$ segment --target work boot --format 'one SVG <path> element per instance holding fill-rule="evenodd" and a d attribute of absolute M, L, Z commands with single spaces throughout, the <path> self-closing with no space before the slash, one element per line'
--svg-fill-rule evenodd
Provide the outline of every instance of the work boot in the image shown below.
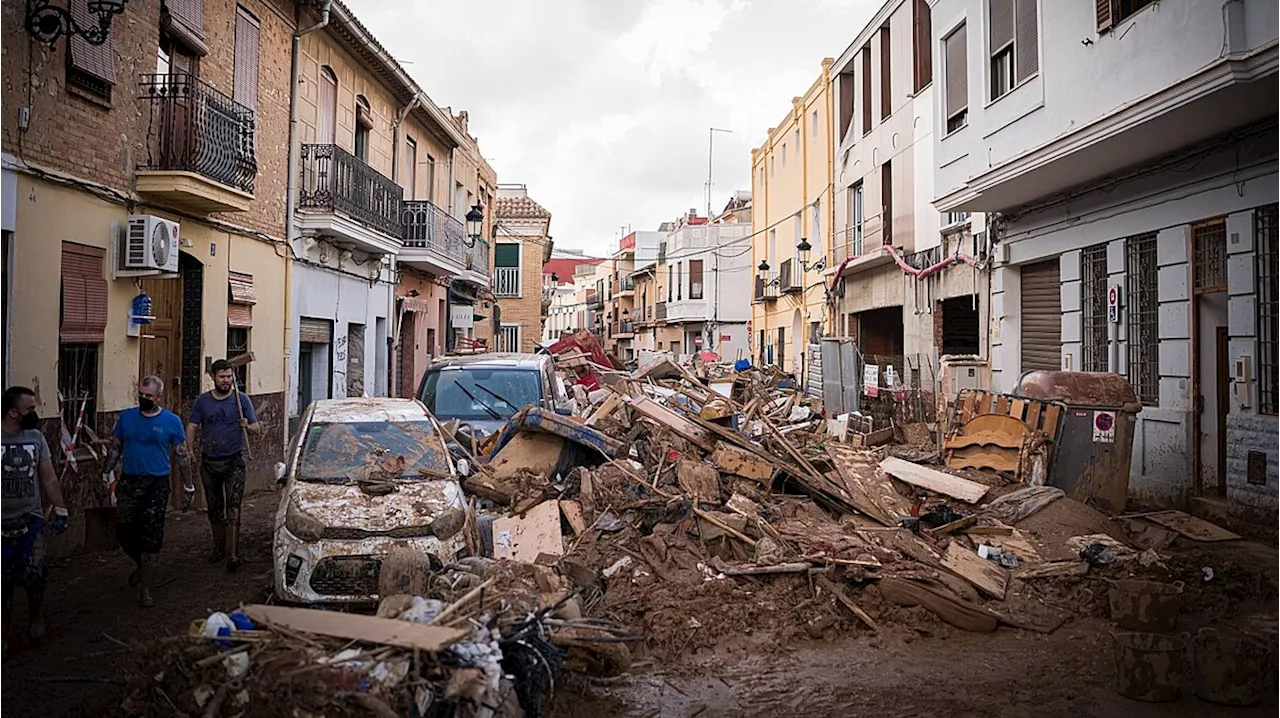
<path fill-rule="evenodd" d="M 223 527 L 226 540 L 228 558 L 226 566 L 228 571 L 233 573 L 237 571 L 241 562 L 238 552 L 239 522 L 238 516 L 231 520 L 227 526 Z"/>
<path fill-rule="evenodd" d="M 213 549 L 208 558 L 209 563 L 216 563 L 222 561 L 226 555 L 227 529 L 226 525 L 211 524 L 213 543 Z"/>
<path fill-rule="evenodd" d="M 151 593 L 151 589 L 154 581 L 155 567 L 157 560 L 157 556 L 153 554 L 143 554 L 139 570 L 140 580 L 140 586 L 138 602 L 141 607 L 147 608 L 155 606 L 155 602 Z"/>

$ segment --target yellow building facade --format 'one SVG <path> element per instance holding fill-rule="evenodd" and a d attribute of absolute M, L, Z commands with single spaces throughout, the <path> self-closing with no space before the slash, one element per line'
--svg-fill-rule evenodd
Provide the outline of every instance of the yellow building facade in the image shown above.
<path fill-rule="evenodd" d="M 835 196 L 831 179 L 834 159 L 831 137 L 832 99 L 830 79 L 831 58 L 823 60 L 821 74 L 802 96 L 793 98 L 791 109 L 780 124 L 770 129 L 765 143 L 752 151 L 752 253 L 755 270 L 750 331 L 752 352 L 757 364 L 773 364 L 798 375 L 808 353 L 810 343 L 828 329 L 823 270 L 829 262 Z"/>

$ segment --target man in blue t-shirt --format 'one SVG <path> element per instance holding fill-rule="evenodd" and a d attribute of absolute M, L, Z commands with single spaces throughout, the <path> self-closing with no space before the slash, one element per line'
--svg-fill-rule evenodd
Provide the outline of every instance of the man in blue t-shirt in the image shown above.
<path fill-rule="evenodd" d="M 261 430 L 253 405 L 248 396 L 238 390 L 233 366 L 228 360 L 220 359 L 212 364 L 210 374 L 214 382 L 213 390 L 200 395 L 193 406 L 186 428 L 188 443 L 194 451 L 198 429 L 200 430 L 201 472 L 214 546 L 208 561 L 215 563 L 226 557 L 228 571 L 235 572 L 240 562 L 238 551 L 239 519 L 245 484 L 245 463 L 246 435 L 258 435 Z"/>
<path fill-rule="evenodd" d="M 112 472 L 118 461 L 123 460 L 122 472 L 117 483 L 117 537 L 122 548 L 138 567 L 129 578 L 129 585 L 140 586 L 138 600 L 141 607 L 155 606 L 151 593 L 156 562 L 163 543 L 171 474 L 170 447 L 175 448 L 184 491 L 183 510 L 189 507 L 195 492 L 191 474 L 191 461 L 181 418 L 158 405 L 165 386 L 160 378 L 149 375 L 139 383 L 139 406 L 122 412 L 115 426 L 113 445 L 104 471 Z"/>

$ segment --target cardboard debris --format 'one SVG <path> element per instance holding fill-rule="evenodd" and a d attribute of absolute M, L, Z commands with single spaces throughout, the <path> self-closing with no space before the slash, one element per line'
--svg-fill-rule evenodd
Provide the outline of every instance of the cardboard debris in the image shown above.
<path fill-rule="evenodd" d="M 494 557 L 534 563 L 542 556 L 561 556 L 564 550 L 560 527 L 560 509 L 557 501 L 547 501 L 537 505 L 522 516 L 513 516 L 497 519 L 493 524 Z"/>

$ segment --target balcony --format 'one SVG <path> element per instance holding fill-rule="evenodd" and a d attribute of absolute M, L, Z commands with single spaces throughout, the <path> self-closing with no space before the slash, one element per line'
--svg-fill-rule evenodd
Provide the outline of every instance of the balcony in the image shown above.
<path fill-rule="evenodd" d="M 402 245 L 401 214 L 403 188 L 339 146 L 330 144 L 303 144 L 301 148 L 301 182 L 298 200 L 298 226 L 300 230 L 355 244 L 363 251 L 381 254 L 398 254 Z"/>
<path fill-rule="evenodd" d="M 799 266 L 794 259 L 788 259 L 782 261 L 780 265 L 779 280 L 779 288 L 782 293 L 798 293 L 803 292 L 803 286 L 804 278 Z"/>
<path fill-rule="evenodd" d="M 462 223 L 431 202 L 424 200 L 408 200 L 401 203 L 400 218 L 402 246 L 396 261 L 418 267 L 437 275 L 459 277 L 487 287 L 490 279 L 489 243 L 477 237 L 473 246 L 469 246 Z"/>
<path fill-rule="evenodd" d="M 521 296 L 520 277 L 520 267 L 495 267 L 493 275 L 494 296 L 501 297 L 515 298 Z"/>
<path fill-rule="evenodd" d="M 634 292 L 635 286 L 634 279 L 628 275 L 613 283 L 613 294 L 616 296 L 621 296 Z"/>
<path fill-rule="evenodd" d="M 655 311 L 654 316 L 656 321 L 661 322 L 666 322 L 668 314 L 667 309 L 667 303 L 663 302 L 658 302 L 655 306 Z"/>
<path fill-rule="evenodd" d="M 634 325 L 632 321 L 621 321 L 613 324 L 613 336 L 621 339 L 630 338 L 634 335 Z"/>
<path fill-rule="evenodd" d="M 193 76 L 183 73 L 141 75 L 139 96 L 150 104 L 150 133 L 146 162 L 138 165 L 137 174 L 137 192 L 176 207 L 203 214 L 218 212 L 243 212 L 249 209 L 253 196 L 257 167 L 255 155 L 255 113 Z"/>
<path fill-rule="evenodd" d="M 603 309 L 604 303 L 604 297 L 598 292 L 591 294 L 587 301 L 587 305 L 588 309 L 597 311 Z"/>
<path fill-rule="evenodd" d="M 684 299 L 666 303 L 664 308 L 667 322 L 674 323 L 705 322 L 711 316 L 712 312 L 707 301 L 703 299 Z"/>
<path fill-rule="evenodd" d="M 755 288 L 754 297 L 756 302 L 766 302 L 775 301 L 778 297 L 778 283 L 774 273 L 771 272 L 767 278 L 757 276 L 755 280 Z"/>

